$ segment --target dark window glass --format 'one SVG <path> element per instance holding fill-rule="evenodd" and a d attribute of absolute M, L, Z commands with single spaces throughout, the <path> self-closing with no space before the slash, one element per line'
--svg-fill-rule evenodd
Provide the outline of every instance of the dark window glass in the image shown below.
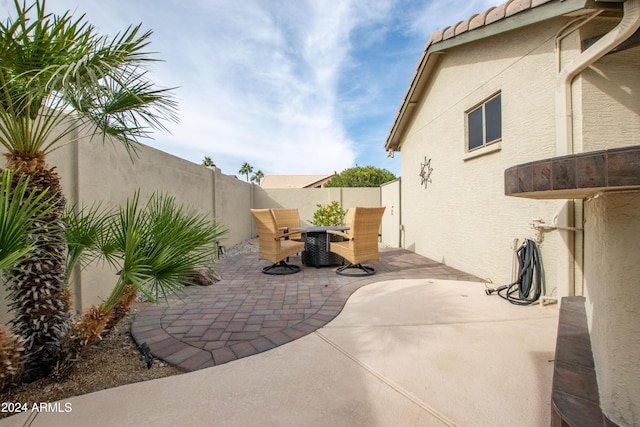
<path fill-rule="evenodd" d="M 501 96 L 499 95 L 484 104 L 485 111 L 486 133 L 486 144 L 501 138 Z"/>
<path fill-rule="evenodd" d="M 483 133 L 484 135 L 483 127 L 482 106 L 473 111 L 468 114 L 468 125 L 469 139 L 468 143 L 469 145 L 468 149 L 471 150 L 478 147 L 482 146 L 484 143 Z"/>

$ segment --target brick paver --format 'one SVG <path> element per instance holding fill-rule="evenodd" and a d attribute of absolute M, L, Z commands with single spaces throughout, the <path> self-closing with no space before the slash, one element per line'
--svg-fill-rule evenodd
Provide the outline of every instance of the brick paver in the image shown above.
<path fill-rule="evenodd" d="M 187 371 L 192 371 L 224 363 L 271 349 L 311 333 L 329 322 L 339 314 L 351 294 L 360 287 L 371 283 L 394 279 L 427 278 L 472 281 L 481 281 L 481 279 L 403 249 L 381 249 L 379 261 L 364 263 L 376 268 L 377 274 L 366 277 L 348 277 L 335 275 L 335 267 L 313 267 L 303 266 L 300 273 L 284 276 L 261 275 L 261 269 L 268 263 L 258 260 L 256 253 L 247 253 L 223 259 L 217 266 L 221 280 L 209 287 L 188 287 L 184 294 L 166 304 L 149 307 L 137 314 L 132 326 L 132 334 L 138 344 L 146 342 L 154 356 Z M 289 263 L 301 265 L 300 256 L 292 256 Z"/>

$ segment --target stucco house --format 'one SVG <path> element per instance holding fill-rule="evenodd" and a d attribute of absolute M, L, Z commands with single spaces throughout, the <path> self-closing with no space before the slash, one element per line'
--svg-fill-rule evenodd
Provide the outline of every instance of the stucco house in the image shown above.
<path fill-rule="evenodd" d="M 640 425 L 640 319 L 640 276 L 636 270 L 640 263 L 640 46 L 640 1 L 546 0 L 511 0 L 433 34 L 425 47 L 385 142 L 387 152 L 401 152 L 401 242 L 405 248 L 476 275 L 498 285 L 513 282 L 514 252 L 526 237 L 538 242 L 544 269 L 544 303 L 561 302 L 563 296 L 583 296 L 602 412 L 610 421 L 622 425 Z"/>

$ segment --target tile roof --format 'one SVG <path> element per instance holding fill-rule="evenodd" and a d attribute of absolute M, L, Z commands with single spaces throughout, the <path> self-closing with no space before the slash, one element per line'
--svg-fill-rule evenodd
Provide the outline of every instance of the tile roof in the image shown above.
<path fill-rule="evenodd" d="M 537 8 L 547 4 L 554 12 L 545 13 L 541 12 L 537 19 L 534 14 L 530 20 L 524 17 L 516 21 L 515 27 L 505 26 L 504 29 L 510 30 L 516 27 L 532 24 L 538 19 L 547 19 L 551 17 L 572 13 L 589 8 L 609 8 L 613 4 L 619 3 L 625 0 L 605 0 L 595 3 L 590 0 L 509 0 L 499 5 L 490 8 L 481 13 L 475 14 L 464 20 L 433 33 L 425 45 L 422 55 L 410 80 L 409 86 L 393 122 L 385 143 L 385 148 L 389 151 L 397 151 L 399 138 L 397 132 L 402 130 L 405 123 L 405 113 L 410 105 L 414 105 L 419 94 L 418 88 L 425 76 L 429 73 L 427 63 L 431 53 L 438 53 L 452 47 L 447 45 L 441 47 L 437 44 L 454 39 L 459 36 L 463 36 L 497 23 L 499 24 L 514 16 Z M 459 42 L 463 43 L 475 37 L 470 35 L 469 39 L 465 38 Z M 411 116 L 412 112 L 407 112 L 407 116 Z M 486 36 L 478 34 L 480 38 Z M 551 8 L 553 3 L 555 9 Z"/>
<path fill-rule="evenodd" d="M 555 0 L 509 0 L 504 3 L 488 9 L 481 13 L 473 15 L 467 19 L 447 27 L 442 30 L 434 32 L 425 46 L 425 51 L 433 44 L 455 37 L 463 33 L 488 25 L 526 10 L 534 8 Z"/>

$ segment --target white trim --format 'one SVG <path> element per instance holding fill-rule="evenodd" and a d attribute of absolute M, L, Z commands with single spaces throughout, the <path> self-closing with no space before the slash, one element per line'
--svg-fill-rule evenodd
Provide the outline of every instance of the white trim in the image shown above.
<path fill-rule="evenodd" d="M 480 148 L 475 149 L 472 151 L 466 153 L 463 157 L 463 161 L 465 161 L 478 157 L 499 151 L 501 150 L 502 146 L 502 140 L 498 140 L 497 142 L 493 142 Z"/>

